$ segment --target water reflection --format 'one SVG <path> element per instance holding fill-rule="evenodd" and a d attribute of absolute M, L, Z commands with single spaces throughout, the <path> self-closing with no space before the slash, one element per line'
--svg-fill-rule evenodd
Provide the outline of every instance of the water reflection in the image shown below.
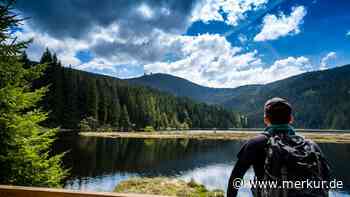
<path fill-rule="evenodd" d="M 193 179 L 205 185 L 211 189 L 218 188 L 226 190 L 229 175 L 236 158 L 235 157 L 243 142 L 239 141 L 192 140 L 159 140 L 149 139 L 145 140 L 141 139 L 116 139 L 89 137 L 72 137 L 68 138 L 61 138 L 56 145 L 55 151 L 60 152 L 66 150 L 71 150 L 64 158 L 64 164 L 71 168 L 71 175 L 66 183 L 65 188 L 95 191 L 112 191 L 116 184 L 123 180 L 133 176 L 167 176 L 178 177 L 185 180 Z M 339 180 L 343 180 L 346 187 L 344 191 L 348 193 L 350 190 L 350 171 L 346 164 L 350 162 L 350 158 L 348 156 L 350 152 L 350 145 L 342 144 L 321 144 L 320 146 L 329 159 L 331 164 L 334 168 L 334 175 Z M 245 178 L 253 177 L 253 171 L 250 169 Z M 250 193 L 247 189 L 239 191 L 246 196 Z M 333 195 L 339 196 L 341 193 L 333 193 Z"/>

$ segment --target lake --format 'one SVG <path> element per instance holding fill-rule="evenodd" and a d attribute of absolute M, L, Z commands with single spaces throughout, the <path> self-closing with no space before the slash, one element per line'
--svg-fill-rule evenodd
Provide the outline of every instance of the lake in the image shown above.
<path fill-rule="evenodd" d="M 54 149 L 54 153 L 58 153 L 64 151 L 70 150 L 64 157 L 64 165 L 71 170 L 71 175 L 65 183 L 65 188 L 69 189 L 93 191 L 112 191 L 118 183 L 131 177 L 149 177 L 160 176 L 175 177 L 186 180 L 193 179 L 211 189 L 218 188 L 226 191 L 227 183 L 229 175 L 236 160 L 236 156 L 243 142 L 239 140 L 232 141 L 212 140 L 174 139 L 169 140 L 159 139 L 119 139 L 92 137 L 74 136 L 69 137 L 61 137 L 56 143 Z M 338 180 L 342 180 L 344 184 L 344 189 L 331 192 L 331 196 L 350 196 L 350 144 L 322 143 L 320 146 L 327 157 L 332 167 L 334 177 Z M 241 196 L 250 196 L 250 191 L 245 189 L 240 189 Z M 244 178 L 248 179 L 254 176 L 253 170 L 251 168 Z"/>

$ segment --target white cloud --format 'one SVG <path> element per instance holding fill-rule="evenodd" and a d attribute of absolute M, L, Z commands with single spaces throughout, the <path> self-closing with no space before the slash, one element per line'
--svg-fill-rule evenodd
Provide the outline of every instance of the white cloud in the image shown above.
<path fill-rule="evenodd" d="M 117 35 L 119 30 L 118 24 L 112 24 L 105 28 L 100 27 L 96 27 L 83 39 L 75 39 L 71 38 L 59 39 L 52 37 L 48 34 L 37 31 L 24 21 L 21 31 L 17 31 L 15 34 L 20 40 L 28 40 L 33 38 L 33 42 L 31 43 L 26 51 L 30 59 L 37 61 L 39 60 L 45 48 L 48 48 L 57 54 L 58 57 L 64 65 L 68 65 L 77 66 L 81 64 L 80 60 L 75 56 L 78 51 L 85 50 L 89 50 L 91 46 L 101 41 L 116 42 L 126 42 L 120 39 Z"/>
<path fill-rule="evenodd" d="M 333 51 L 330 52 L 321 59 L 320 66 L 320 70 L 324 70 L 330 67 L 329 63 L 331 62 L 329 61 L 336 59 L 336 53 Z"/>
<path fill-rule="evenodd" d="M 260 8 L 268 2 L 268 0 L 205 0 L 200 3 L 199 2 L 193 11 L 191 20 L 192 22 L 197 21 L 202 21 L 206 23 L 210 21 L 222 21 L 230 25 L 234 26 L 238 25 L 238 22 L 246 17 L 245 14 L 248 11 L 258 9 Z M 224 12 L 227 15 L 227 19 L 225 21 L 220 11 Z"/>
<path fill-rule="evenodd" d="M 294 57 L 290 57 L 283 59 L 275 61 L 273 65 L 271 66 L 275 66 L 279 68 L 286 67 L 297 67 L 301 69 L 302 70 L 307 70 L 311 69 L 311 64 L 308 58 L 304 57 L 305 56 L 301 56 L 296 58 Z"/>
<path fill-rule="evenodd" d="M 43 33 L 37 31 L 32 28 L 24 21 L 21 31 L 18 31 L 14 34 L 21 40 L 28 40 L 32 38 L 35 40 L 29 45 L 27 52 L 30 59 L 38 61 L 46 47 L 52 50 L 57 53 L 58 58 L 62 61 L 63 64 L 68 65 L 70 64 L 75 65 L 80 64 L 80 60 L 75 57 L 76 52 L 83 49 L 86 49 L 89 45 L 85 42 L 74 39 L 68 38 L 61 40 L 52 37 L 47 34 Z"/>
<path fill-rule="evenodd" d="M 266 15 L 263 20 L 263 26 L 260 32 L 254 37 L 254 41 L 259 41 L 274 40 L 287 35 L 292 35 L 300 33 L 300 29 L 299 26 L 303 23 L 303 19 L 307 12 L 304 6 L 293 7 L 291 14 L 288 16 L 284 15 L 286 14 L 281 13 L 277 16 L 273 15 Z"/>
<path fill-rule="evenodd" d="M 142 4 L 137 8 L 137 12 L 146 19 L 150 19 L 153 18 L 154 14 L 153 10 L 146 4 L 142 3 L 144 4 Z"/>
<path fill-rule="evenodd" d="M 166 7 L 162 7 L 161 9 L 161 13 L 166 16 L 169 16 L 171 13 L 170 9 Z"/>
<path fill-rule="evenodd" d="M 347 30 L 346 36 L 350 36 L 350 29 L 348 32 Z"/>
<path fill-rule="evenodd" d="M 113 63 L 106 60 L 107 59 L 99 58 L 94 58 L 92 61 L 81 64 L 76 66 L 77 69 L 86 70 L 92 69 L 97 70 L 104 70 L 108 69 L 114 71 L 113 65 L 114 65 Z"/>
<path fill-rule="evenodd" d="M 243 44 L 244 43 L 248 40 L 247 36 L 243 34 L 239 34 L 238 36 L 238 40 Z"/>
<path fill-rule="evenodd" d="M 224 21 L 224 19 L 220 13 L 219 14 L 220 6 L 219 1 L 215 0 L 205 0 L 197 4 L 196 8 L 194 10 L 192 16 L 191 21 L 202 21 L 206 23 L 210 21 Z"/>
<path fill-rule="evenodd" d="M 292 76 L 307 71 L 310 66 L 310 61 L 305 57 L 289 57 L 275 62 L 270 66 L 263 63 L 259 56 L 257 51 L 247 52 L 243 52 L 241 48 L 231 46 L 229 42 L 224 37 L 217 35 L 204 34 L 196 37 L 190 36 L 182 36 L 172 37 L 173 41 L 167 41 L 171 45 L 178 46 L 182 56 L 180 59 L 171 62 L 161 61 L 154 63 L 146 64 L 144 68 L 146 72 L 159 73 L 166 73 L 178 76 L 192 81 L 199 84 L 214 87 L 235 87 L 248 84 L 266 83 Z"/>

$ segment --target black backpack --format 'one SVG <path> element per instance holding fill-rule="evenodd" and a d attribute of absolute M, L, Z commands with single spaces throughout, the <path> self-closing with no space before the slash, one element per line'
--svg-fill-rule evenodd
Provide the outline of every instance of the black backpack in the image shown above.
<path fill-rule="evenodd" d="M 300 136 L 296 135 L 289 135 L 285 133 L 281 133 L 271 136 L 270 134 L 264 133 L 268 139 L 266 147 L 266 156 L 264 168 L 264 176 L 263 181 L 273 181 L 278 184 L 277 189 L 269 186 L 258 189 L 259 195 L 256 196 L 269 197 L 294 197 L 298 196 L 323 197 L 328 196 L 328 190 L 324 188 L 306 188 L 305 184 L 303 188 L 297 185 L 291 185 L 298 181 L 306 180 L 313 181 L 319 181 L 328 180 L 329 170 L 329 166 L 322 153 L 316 144 L 310 140 L 307 140 Z M 289 180 L 289 183 L 285 182 Z"/>

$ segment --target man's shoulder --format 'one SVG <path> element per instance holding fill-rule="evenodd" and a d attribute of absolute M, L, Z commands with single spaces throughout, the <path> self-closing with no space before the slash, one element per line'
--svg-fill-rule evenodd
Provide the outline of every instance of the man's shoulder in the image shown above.
<path fill-rule="evenodd" d="M 254 160 L 259 156 L 257 155 L 261 155 L 262 151 L 264 151 L 264 148 L 266 145 L 268 138 L 267 136 L 261 133 L 251 138 L 245 142 L 240 151 L 238 154 L 238 158 L 242 159 L 247 161 Z"/>
<path fill-rule="evenodd" d="M 247 149 L 251 151 L 256 150 L 258 150 L 264 147 L 265 147 L 266 144 L 268 140 L 268 136 L 262 133 L 259 133 L 259 134 L 253 137 L 246 141 L 243 147 L 245 148 L 243 149 Z"/>
<path fill-rule="evenodd" d="M 247 141 L 247 144 L 254 145 L 264 144 L 268 141 L 268 137 L 267 135 L 263 133 L 259 133 L 259 134 L 255 136 Z"/>

